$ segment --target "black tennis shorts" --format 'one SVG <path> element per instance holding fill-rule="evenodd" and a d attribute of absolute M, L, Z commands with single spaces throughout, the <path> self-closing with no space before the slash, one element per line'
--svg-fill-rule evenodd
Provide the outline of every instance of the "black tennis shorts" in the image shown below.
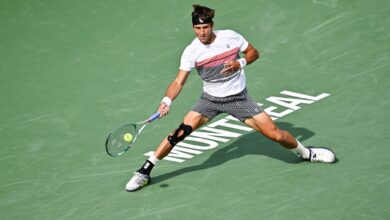
<path fill-rule="evenodd" d="M 263 112 L 263 109 L 256 103 L 252 100 L 245 88 L 243 91 L 237 94 L 225 97 L 215 97 L 203 92 L 197 104 L 193 107 L 192 111 L 198 112 L 211 120 L 218 115 L 222 113 L 226 113 L 234 117 L 243 122 L 245 119 L 250 118 L 254 116 Z"/>

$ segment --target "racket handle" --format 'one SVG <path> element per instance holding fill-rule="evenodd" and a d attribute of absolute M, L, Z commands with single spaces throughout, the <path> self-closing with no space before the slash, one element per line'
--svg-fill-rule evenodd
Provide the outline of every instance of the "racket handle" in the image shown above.
<path fill-rule="evenodd" d="M 159 118 L 160 114 L 160 112 L 157 112 L 154 114 L 150 117 L 149 117 L 148 121 L 151 122 L 158 118 Z"/>

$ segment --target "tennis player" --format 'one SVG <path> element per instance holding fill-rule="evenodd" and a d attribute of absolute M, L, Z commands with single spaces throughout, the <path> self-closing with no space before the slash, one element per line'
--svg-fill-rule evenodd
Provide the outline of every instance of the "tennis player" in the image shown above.
<path fill-rule="evenodd" d="M 150 173 L 157 162 L 167 156 L 176 144 L 181 141 L 193 131 L 211 120 L 216 116 L 222 113 L 230 114 L 252 128 L 263 134 L 263 135 L 295 153 L 304 160 L 315 162 L 331 163 L 335 161 L 335 155 L 330 149 L 315 147 L 305 147 L 288 132 L 278 128 L 267 114 L 251 99 L 246 88 L 244 69 L 246 65 L 250 64 L 259 58 L 259 52 L 238 33 L 231 30 L 214 30 L 213 20 L 215 11 L 205 6 L 193 5 L 192 19 L 193 29 L 196 37 L 185 49 L 182 55 L 179 70 L 176 77 L 168 87 L 158 109 L 162 117 L 168 114 L 173 100 L 179 95 L 190 73 L 191 69 L 195 68 L 203 81 L 203 91 L 198 102 L 186 116 L 176 130 L 160 143 L 154 154 L 138 169 L 126 185 L 126 190 L 130 192 L 139 190 L 151 182 Z M 241 52 L 245 56 L 240 58 Z"/>

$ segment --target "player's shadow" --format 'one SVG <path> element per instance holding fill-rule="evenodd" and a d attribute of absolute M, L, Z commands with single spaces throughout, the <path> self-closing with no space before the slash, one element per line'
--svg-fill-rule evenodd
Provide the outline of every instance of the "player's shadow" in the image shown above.
<path fill-rule="evenodd" d="M 175 177 L 190 172 L 211 168 L 222 164 L 230 160 L 233 160 L 248 155 L 260 155 L 272 158 L 293 164 L 303 162 L 295 154 L 279 145 L 279 144 L 268 139 L 256 131 L 252 131 L 252 132 L 242 136 L 227 146 L 222 147 L 212 154 L 207 160 L 200 164 L 180 169 L 154 177 L 152 184 L 160 183 L 170 178 Z M 302 127 L 295 127 L 293 124 L 285 122 L 276 122 L 277 126 L 281 129 L 289 131 L 292 135 L 301 141 L 307 140 L 315 135 L 314 132 Z M 162 184 L 161 187 L 166 187 L 168 184 Z"/>

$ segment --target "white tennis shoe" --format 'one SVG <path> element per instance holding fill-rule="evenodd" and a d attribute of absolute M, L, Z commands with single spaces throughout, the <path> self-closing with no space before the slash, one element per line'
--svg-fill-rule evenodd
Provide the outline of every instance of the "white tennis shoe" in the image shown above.
<path fill-rule="evenodd" d="M 309 149 L 310 153 L 310 155 L 308 159 L 310 162 L 314 162 L 329 163 L 333 163 L 336 161 L 336 157 L 333 151 L 327 148 L 321 147 L 306 147 Z"/>
<path fill-rule="evenodd" d="M 147 174 L 142 174 L 138 172 L 134 172 L 134 175 L 129 181 L 126 185 L 126 191 L 131 192 L 137 191 L 138 190 L 142 188 L 151 182 L 151 180 L 150 176 L 146 175 Z"/>

